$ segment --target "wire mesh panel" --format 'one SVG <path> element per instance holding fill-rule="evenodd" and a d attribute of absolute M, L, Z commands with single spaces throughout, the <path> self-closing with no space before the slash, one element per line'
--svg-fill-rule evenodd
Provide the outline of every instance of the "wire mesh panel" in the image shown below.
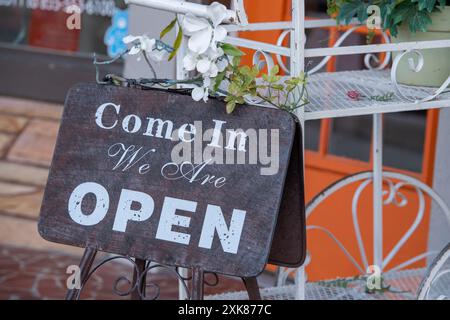
<path fill-rule="evenodd" d="M 450 242 L 434 260 L 430 266 L 420 286 L 418 297 L 419 299 L 432 300 L 450 300 Z"/>
<path fill-rule="evenodd" d="M 340 279 L 341 281 L 334 280 L 317 282 L 310 282 L 306 284 L 306 300 L 411 300 L 416 299 L 416 293 L 425 272 L 425 268 L 421 268 L 392 272 L 388 272 L 383 275 L 384 282 L 383 287 L 386 288 L 383 292 L 373 293 L 368 293 L 366 289 L 366 280 L 362 278 L 354 279 Z M 292 284 L 283 286 L 266 288 L 261 289 L 261 295 L 264 300 L 295 300 L 296 294 L 297 286 Z M 248 300 L 248 294 L 244 291 L 239 291 L 205 297 L 206 299 L 215 300 Z M 448 280 L 450 280 L 449 274 Z"/>
<path fill-rule="evenodd" d="M 450 91 L 445 92 L 434 101 L 426 102 L 409 102 L 404 100 L 395 90 L 390 77 L 390 70 L 363 70 L 359 71 L 349 71 L 330 73 L 318 73 L 310 76 L 308 82 L 308 89 L 310 102 L 305 108 L 305 119 L 309 120 L 330 117 L 337 117 L 370 114 L 384 112 L 392 112 L 413 110 L 417 110 L 450 106 Z M 431 95 L 437 88 L 432 88 L 400 85 L 403 94 L 412 100 L 419 100 L 424 97 Z M 357 92 L 357 96 L 352 96 L 350 92 Z"/>
<path fill-rule="evenodd" d="M 432 300 L 439 299 L 450 299 L 450 259 L 447 259 L 441 268 L 442 271 L 438 274 L 439 278 L 435 281 L 433 283 L 429 290 L 427 298 Z"/>

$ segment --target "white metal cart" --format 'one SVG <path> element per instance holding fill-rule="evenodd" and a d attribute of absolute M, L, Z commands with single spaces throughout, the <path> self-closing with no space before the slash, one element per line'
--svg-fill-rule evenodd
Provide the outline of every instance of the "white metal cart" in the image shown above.
<path fill-rule="evenodd" d="M 323 57 L 322 61 L 308 72 L 309 82 L 308 87 L 310 104 L 296 112 L 302 122 L 319 119 L 365 115 L 373 115 L 373 171 L 360 173 L 343 179 L 328 187 L 307 206 L 308 217 L 322 201 L 341 188 L 352 183 L 360 183 L 353 199 L 353 226 L 356 234 L 363 265 L 359 265 L 338 240 L 329 231 L 318 226 L 309 226 L 308 229 L 321 229 L 334 239 L 363 275 L 371 265 L 379 266 L 382 271 L 414 232 L 423 219 L 425 208 L 425 195 L 430 197 L 443 209 L 450 227 L 450 211 L 444 200 L 427 185 L 416 179 L 403 174 L 383 171 L 383 151 L 382 114 L 387 113 L 450 107 L 450 94 L 446 89 L 450 84 L 450 75 L 440 88 L 410 87 L 398 84 L 396 74 L 399 62 L 411 53 L 417 55 L 418 64 L 410 60 L 410 67 L 417 72 L 422 68 L 424 61 L 419 49 L 444 48 L 450 47 L 450 40 L 390 43 L 387 35 L 383 33 L 383 37 L 386 43 L 369 45 L 341 46 L 346 38 L 357 29 L 364 26 L 352 20 L 352 27 L 341 35 L 334 47 L 305 49 L 305 30 L 310 29 L 336 26 L 336 21 L 331 19 L 305 20 L 305 0 L 292 0 L 292 21 L 261 23 L 248 23 L 243 0 L 234 0 L 224 24 L 230 34 L 224 41 L 234 45 L 255 50 L 254 63 L 265 62 L 269 68 L 276 63 L 271 59 L 272 54 L 276 56 L 276 61 L 287 74 L 298 75 L 305 70 L 305 58 Z M 383 252 L 383 204 L 396 203 L 397 196 L 406 184 L 415 188 L 419 199 L 419 208 L 414 222 L 390 252 Z M 355 289 L 321 288 L 311 283 L 307 284 L 304 266 L 296 270 L 296 285 L 287 286 L 283 285 L 292 270 L 283 270 L 279 274 L 278 288 L 263 289 L 262 293 L 267 298 L 294 298 L 298 299 L 341 298 L 353 299 L 366 298 L 374 298 Z M 358 222 L 356 207 L 361 193 L 369 184 L 373 184 L 373 256 L 370 263 L 365 251 Z M 129 0 L 129 3 L 170 11 L 179 14 L 192 13 L 199 16 L 207 17 L 208 13 L 204 5 L 178 0 Z M 364 54 L 367 70 L 329 73 L 318 73 L 332 56 Z M 412 286 L 418 286 L 418 282 L 424 274 L 424 269 L 400 271 L 400 270 L 433 253 L 428 252 L 403 263 L 386 273 L 385 279 L 397 279 L 399 288 L 408 289 Z M 271 44 L 246 39 L 230 35 L 242 31 L 263 31 L 280 30 L 281 34 L 276 44 Z M 352 101 L 347 96 L 347 91 L 355 89 L 367 96 L 395 90 L 395 95 L 390 102 L 380 102 L 364 100 Z M 177 78 L 182 79 L 186 77 L 181 61 L 177 59 Z M 236 294 L 218 296 L 215 298 L 245 298 L 241 292 Z M 393 51 L 399 52 L 393 61 L 391 70 L 386 69 Z M 378 61 L 374 53 L 387 52 L 384 61 Z M 282 57 L 288 57 L 289 67 L 283 63 Z M 289 36 L 289 46 L 281 45 Z M 186 297 L 181 289 L 180 298 Z M 388 188 L 383 190 L 385 184 Z"/>

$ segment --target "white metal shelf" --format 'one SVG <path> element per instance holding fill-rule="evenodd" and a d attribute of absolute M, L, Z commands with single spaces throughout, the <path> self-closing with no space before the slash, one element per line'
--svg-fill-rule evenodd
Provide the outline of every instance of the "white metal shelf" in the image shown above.
<path fill-rule="evenodd" d="M 424 267 L 419 269 L 411 269 L 402 271 L 390 272 L 384 273 L 385 285 L 391 285 L 390 290 L 382 293 L 374 293 L 370 294 L 365 292 L 365 280 L 356 280 L 348 278 L 349 282 L 347 287 L 337 285 L 336 281 L 308 282 L 305 286 L 306 300 L 403 300 L 413 300 L 417 299 L 417 293 L 420 283 L 426 272 Z M 297 285 L 290 284 L 267 288 L 262 288 L 260 291 L 263 300 L 296 300 Z M 213 295 L 204 297 L 207 300 L 248 300 L 248 295 L 246 291 L 240 291 L 238 292 L 230 292 L 222 294 Z M 435 292 L 445 292 L 449 281 L 440 283 L 434 289 Z"/>
<path fill-rule="evenodd" d="M 318 73 L 310 76 L 308 82 L 308 88 L 310 104 L 305 107 L 305 120 L 351 116 L 398 112 L 405 111 L 422 110 L 446 107 L 450 107 L 450 92 L 443 93 L 436 100 L 425 102 L 419 102 L 415 103 L 406 101 L 397 94 L 390 78 L 390 70 L 364 70 L 360 71 L 349 71 L 329 73 Z M 347 96 L 348 90 L 355 90 L 367 97 L 393 92 L 394 96 L 392 100 L 388 102 L 380 102 L 371 100 L 364 98 L 358 101 L 354 101 Z M 437 88 L 431 88 L 412 86 L 406 86 L 402 85 L 401 88 L 404 94 L 412 98 L 418 98 L 430 95 Z"/>

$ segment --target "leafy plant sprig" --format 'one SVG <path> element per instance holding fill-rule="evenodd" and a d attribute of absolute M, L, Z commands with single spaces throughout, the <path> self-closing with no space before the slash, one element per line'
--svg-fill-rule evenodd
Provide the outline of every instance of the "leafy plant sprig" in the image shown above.
<path fill-rule="evenodd" d="M 215 79 L 214 91 L 218 92 L 223 81 L 228 81 L 228 87 L 225 98 L 227 114 L 233 112 L 237 105 L 244 104 L 246 96 L 256 97 L 273 106 L 280 109 L 291 112 L 308 104 L 306 85 L 306 75 L 302 74 L 297 77 L 291 77 L 283 81 L 279 73 L 279 68 L 277 64 L 270 70 L 268 74 L 262 73 L 257 66 L 250 67 L 246 65 L 240 65 L 243 53 L 238 49 L 233 46 L 226 44 L 228 55 L 233 56 L 231 63 Z M 263 81 L 258 84 L 257 79 L 260 74 Z"/>
<path fill-rule="evenodd" d="M 367 99 L 371 101 L 384 102 L 392 101 L 395 95 L 394 92 L 387 92 L 383 94 L 379 95 L 376 95 L 366 96 L 358 91 L 356 90 L 349 90 L 347 93 L 347 97 L 354 101 L 359 101 L 363 99 Z"/>
<path fill-rule="evenodd" d="M 269 75 L 263 73 L 262 77 L 265 83 L 259 87 L 264 92 L 267 88 L 267 95 L 261 94 L 258 93 L 258 97 L 272 105 L 281 109 L 291 112 L 308 104 L 309 103 L 308 94 L 306 87 L 307 83 L 307 77 L 305 73 L 301 73 L 298 77 L 291 77 L 281 82 L 281 78 L 278 74 L 280 69 L 277 64 L 270 71 Z"/>
<path fill-rule="evenodd" d="M 172 46 L 172 49 L 168 58 L 168 61 L 171 61 L 176 55 L 181 45 L 183 37 L 183 31 L 181 26 L 177 18 L 175 18 L 161 31 L 160 35 L 160 39 L 161 39 L 168 33 L 177 25 L 178 27 L 177 35 L 174 42 Z"/>
<path fill-rule="evenodd" d="M 366 283 L 364 289 L 365 293 L 370 294 L 383 294 L 387 292 L 392 293 L 407 293 L 410 291 L 404 291 L 394 290 L 391 285 L 385 283 L 384 277 L 380 277 L 380 287 L 378 288 L 369 289 L 367 285 L 368 275 L 359 275 L 354 277 L 346 278 L 339 278 L 332 280 L 322 281 L 318 281 L 317 284 L 328 288 L 332 288 L 334 287 L 346 289 L 351 287 L 351 285 L 357 282 L 362 282 Z"/>
<path fill-rule="evenodd" d="M 139 84 L 146 87 L 155 85 L 167 87 L 179 84 L 189 84 L 194 87 L 191 93 L 192 97 L 195 101 L 207 101 L 210 95 L 225 96 L 227 114 L 233 112 L 237 106 L 244 104 L 252 97 L 283 110 L 291 112 L 309 103 L 306 87 L 306 75 L 302 74 L 296 77 L 291 77 L 283 80 L 279 73 L 279 67 L 275 66 L 265 74 L 256 66 L 241 65 L 241 57 L 245 54 L 235 46 L 224 42 L 226 35 L 226 29 L 220 25 L 227 8 L 217 3 L 213 3 L 214 9 L 210 12 L 214 12 L 217 16 L 210 19 L 194 16 L 190 14 L 185 15 L 180 22 L 176 16 L 160 33 L 159 39 L 151 39 L 146 36 L 128 36 L 127 42 L 133 46 L 128 50 L 129 54 L 142 54 L 152 70 L 155 79 L 140 79 Z M 150 60 L 160 61 L 173 59 L 179 51 L 184 37 L 186 35 L 187 45 L 186 55 L 182 59 L 184 71 L 197 73 L 193 78 L 183 80 L 157 79 L 156 74 Z M 176 37 L 172 45 L 165 44 L 162 39 L 178 25 Z M 261 81 L 256 79 L 262 77 Z"/>
<path fill-rule="evenodd" d="M 419 31 L 426 32 L 432 21 L 430 14 L 442 10 L 446 5 L 450 5 L 450 0 L 327 0 L 328 10 L 328 14 L 340 21 L 349 24 L 352 19 L 356 17 L 361 23 L 367 20 L 368 16 L 367 9 L 370 5 L 377 5 L 380 9 L 383 30 L 389 30 L 392 36 L 397 36 L 398 32 L 398 27 L 406 23 L 411 32 L 415 33 Z"/>

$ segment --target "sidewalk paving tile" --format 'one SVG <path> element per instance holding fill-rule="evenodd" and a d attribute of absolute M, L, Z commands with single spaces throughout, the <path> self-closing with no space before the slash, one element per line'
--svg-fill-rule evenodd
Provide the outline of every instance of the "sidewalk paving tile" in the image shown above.
<path fill-rule="evenodd" d="M 25 184 L 40 186 L 45 186 L 47 180 L 48 174 L 48 169 L 11 162 L 4 161 L 0 161 L 0 178 L 2 181 L 6 181 L 18 183 Z"/>
<path fill-rule="evenodd" d="M 59 126 L 59 123 L 54 121 L 38 120 L 32 120 L 23 131 L 10 149 L 7 158 L 9 160 L 46 166 L 50 166 Z"/>

